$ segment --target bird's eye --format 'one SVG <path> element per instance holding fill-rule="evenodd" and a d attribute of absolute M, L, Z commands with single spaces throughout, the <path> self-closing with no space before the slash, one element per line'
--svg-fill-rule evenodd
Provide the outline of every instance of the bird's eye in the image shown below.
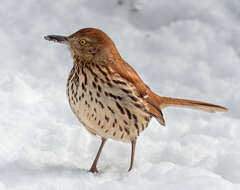
<path fill-rule="evenodd" d="M 79 44 L 83 46 L 84 45 L 87 43 L 86 40 L 82 39 L 82 41 L 81 39 L 79 43 L 81 43 Z"/>

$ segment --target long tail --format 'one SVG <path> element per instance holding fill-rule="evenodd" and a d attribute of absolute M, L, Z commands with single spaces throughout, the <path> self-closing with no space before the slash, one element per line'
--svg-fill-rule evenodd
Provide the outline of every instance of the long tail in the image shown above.
<path fill-rule="evenodd" d="M 165 126 L 165 121 L 162 113 L 162 109 L 169 106 L 182 107 L 201 110 L 212 113 L 219 112 L 224 112 L 228 111 L 228 109 L 224 107 L 217 105 L 211 104 L 204 102 L 192 100 L 188 100 L 175 98 L 163 97 L 159 96 L 153 92 L 152 91 L 148 91 L 148 95 L 146 96 L 146 100 L 148 104 L 148 108 L 150 112 L 157 120 L 161 125 Z"/>
<path fill-rule="evenodd" d="M 218 112 L 224 112 L 228 111 L 228 109 L 224 107 L 217 105 L 207 103 L 198 101 L 190 100 L 181 99 L 175 98 L 163 97 L 159 97 L 160 99 L 160 108 L 162 109 L 169 106 L 182 107 L 190 108 L 193 109 L 197 109 L 213 113 Z"/>

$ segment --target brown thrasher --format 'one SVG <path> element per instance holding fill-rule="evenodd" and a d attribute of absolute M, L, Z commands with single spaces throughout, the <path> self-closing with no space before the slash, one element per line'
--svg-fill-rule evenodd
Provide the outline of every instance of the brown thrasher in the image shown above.
<path fill-rule="evenodd" d="M 131 142 L 132 146 L 131 161 L 128 172 L 132 169 L 134 160 L 135 147 L 137 138 L 142 131 L 147 127 L 150 120 L 153 116 L 161 125 L 165 125 L 162 109 L 169 106 L 178 106 L 202 110 L 209 112 L 224 112 L 228 110 L 220 106 L 198 101 L 164 97 L 159 96 L 152 91 L 141 79 L 133 68 L 122 59 L 112 40 L 101 30 L 93 28 L 84 28 L 69 36 L 49 35 L 44 37 L 47 40 L 58 42 L 67 45 L 71 51 L 74 62 L 73 67 L 69 75 L 67 83 L 67 94 L 71 109 L 79 120 L 90 133 L 102 137 L 102 142 L 96 157 L 90 169 L 91 172 L 98 172 L 97 167 L 97 163 L 103 147 L 108 138 L 115 140 L 126 142 Z"/>

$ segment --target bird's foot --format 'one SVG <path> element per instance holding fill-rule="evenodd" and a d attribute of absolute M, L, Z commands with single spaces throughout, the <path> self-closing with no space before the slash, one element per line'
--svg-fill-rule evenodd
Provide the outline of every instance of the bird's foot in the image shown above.
<path fill-rule="evenodd" d="M 89 172 L 94 173 L 99 173 L 99 172 L 96 167 L 91 167 L 91 170 L 90 168 Z"/>
<path fill-rule="evenodd" d="M 132 166 L 130 166 L 128 170 L 129 173 L 132 169 Z"/>

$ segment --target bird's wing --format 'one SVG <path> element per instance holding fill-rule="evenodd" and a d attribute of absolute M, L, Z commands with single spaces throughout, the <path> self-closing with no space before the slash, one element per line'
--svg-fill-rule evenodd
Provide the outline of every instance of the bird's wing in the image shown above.
<path fill-rule="evenodd" d="M 138 93 L 138 96 L 145 100 L 147 107 L 147 109 L 153 117 L 155 117 L 160 124 L 164 126 L 165 126 L 165 123 L 161 109 L 159 106 L 159 103 L 157 98 L 155 98 L 156 94 L 153 93 L 150 89 L 142 80 L 136 72 L 129 64 L 122 60 L 121 59 L 121 64 L 117 64 L 113 63 L 110 65 L 109 65 L 113 71 L 114 70 L 117 73 L 122 77 L 133 84 L 135 86 Z M 120 62 L 115 62 L 118 63 Z"/>

